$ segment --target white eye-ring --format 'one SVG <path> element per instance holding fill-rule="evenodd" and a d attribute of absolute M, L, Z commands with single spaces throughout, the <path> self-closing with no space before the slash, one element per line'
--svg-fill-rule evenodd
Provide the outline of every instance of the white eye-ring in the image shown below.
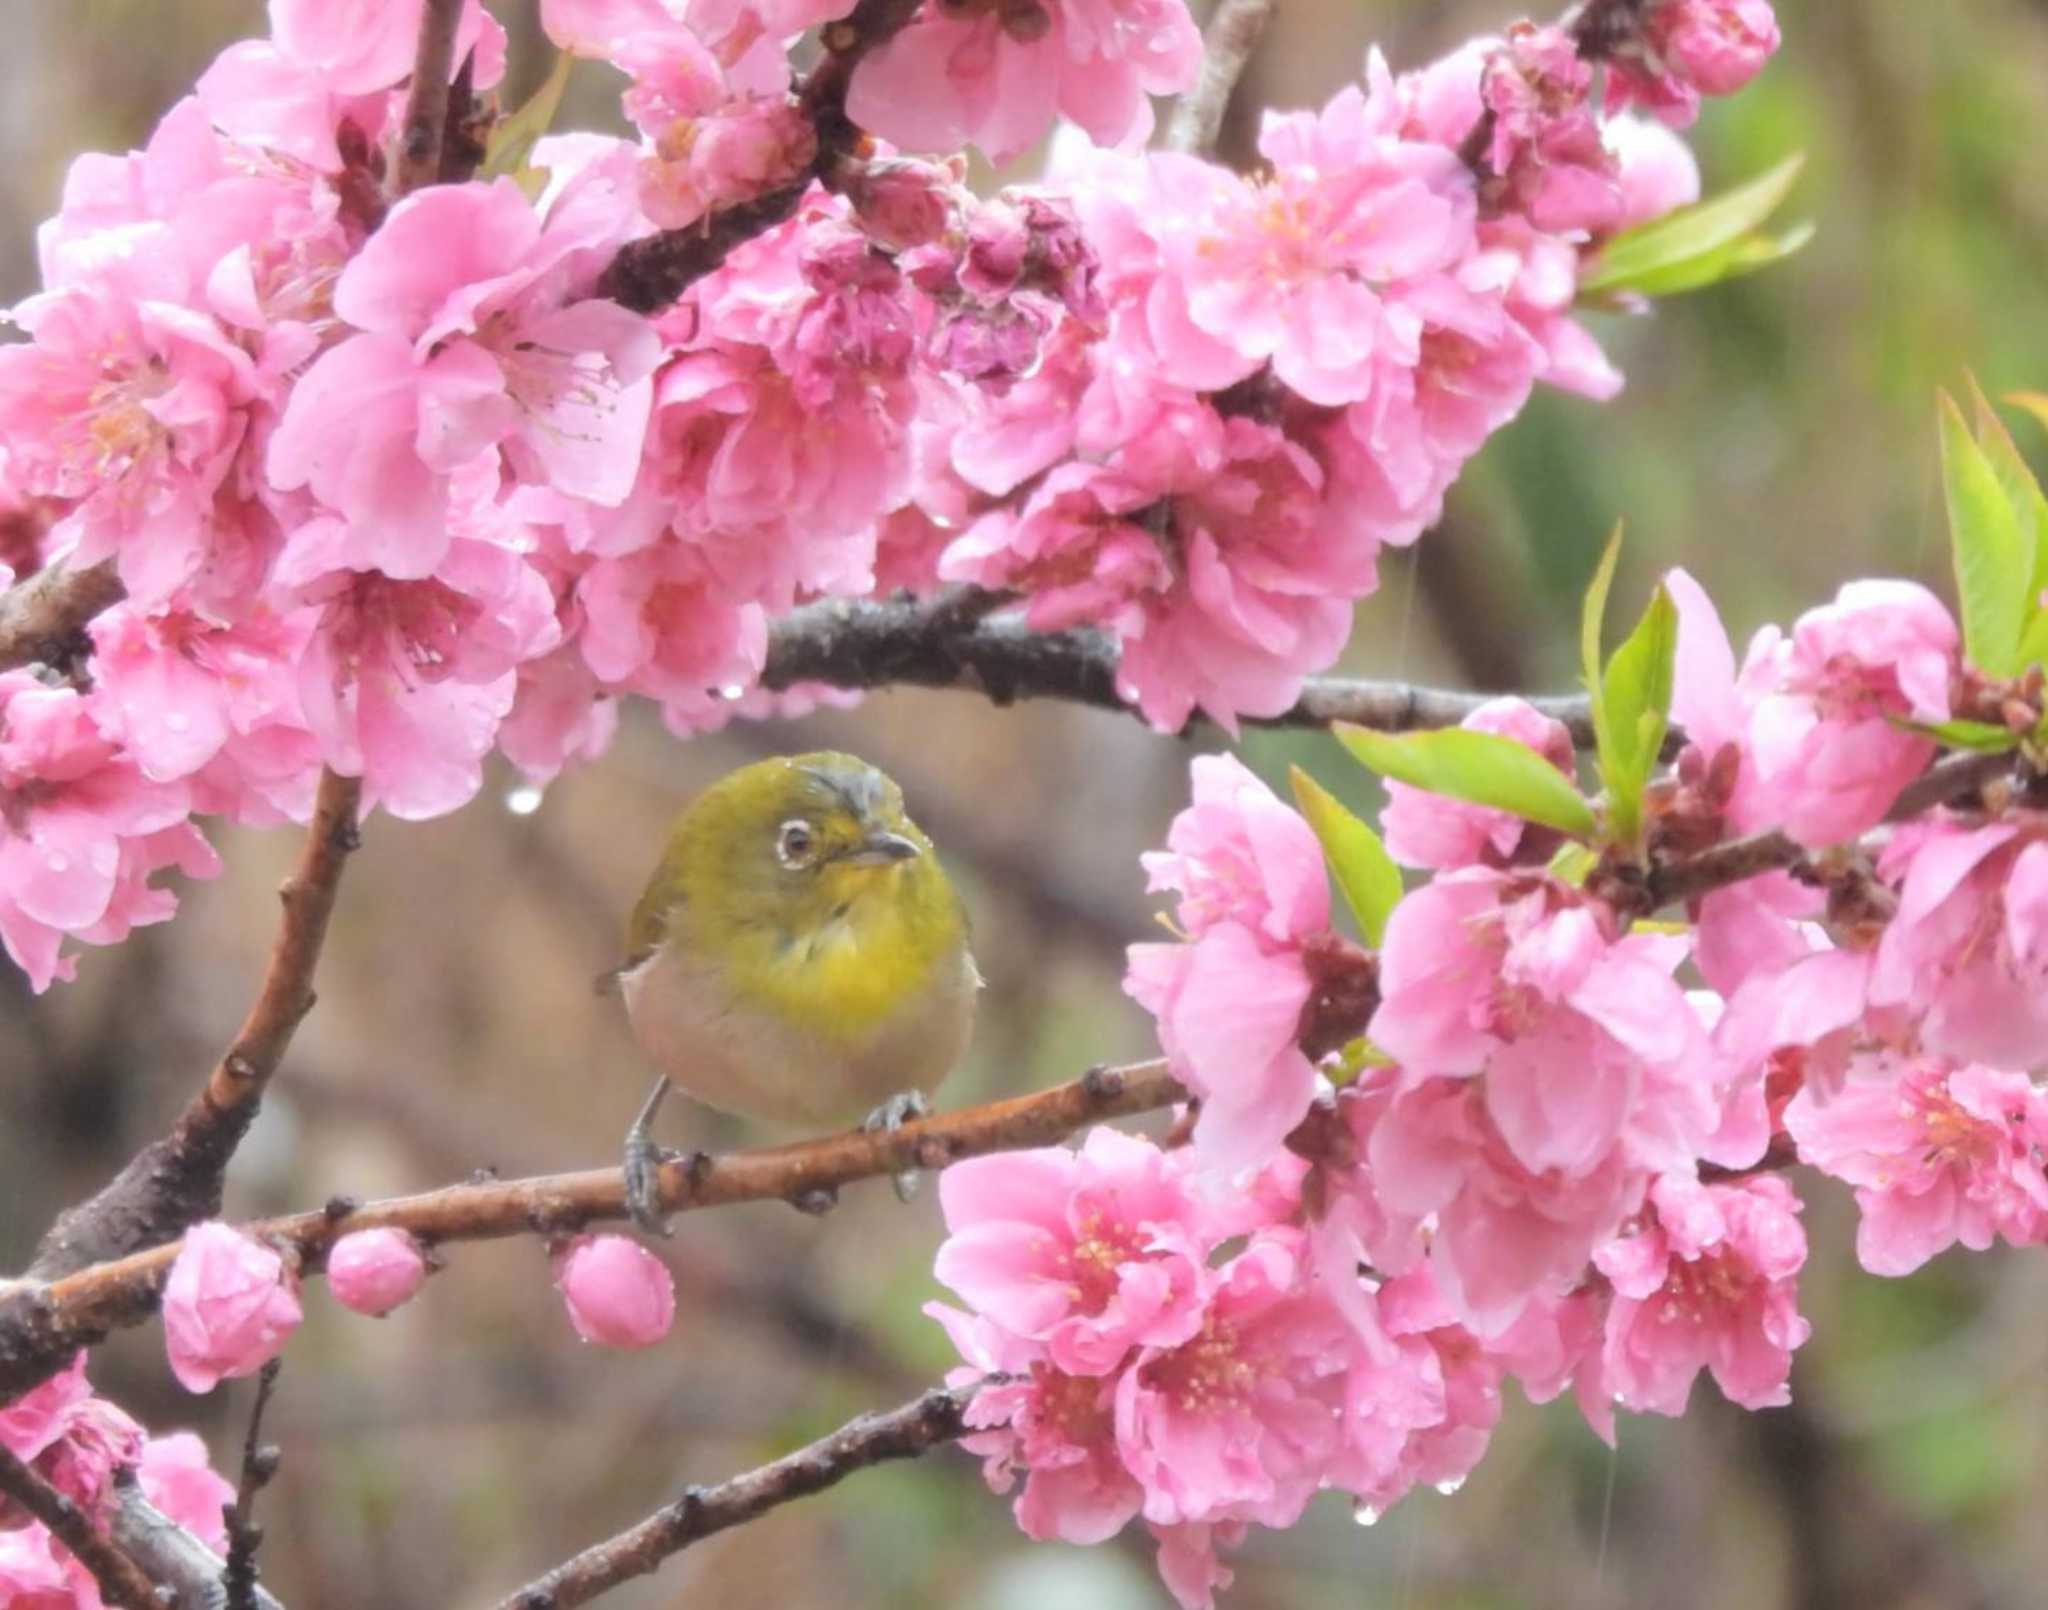
<path fill-rule="evenodd" d="M 777 835 L 776 852 L 778 861 L 786 868 L 797 869 L 808 863 L 811 858 L 814 846 L 814 834 L 809 823 L 801 819 L 791 819 L 781 824 Z"/>

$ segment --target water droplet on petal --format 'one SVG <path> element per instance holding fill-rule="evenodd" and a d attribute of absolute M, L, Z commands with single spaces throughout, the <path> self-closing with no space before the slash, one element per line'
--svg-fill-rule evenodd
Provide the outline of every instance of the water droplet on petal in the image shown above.
<path fill-rule="evenodd" d="M 1361 1527 L 1375 1526 L 1382 1517 L 1383 1511 L 1377 1507 L 1361 1502 L 1354 1506 L 1353 1521 Z"/>
<path fill-rule="evenodd" d="M 1434 1489 L 1438 1494 L 1447 1497 L 1454 1496 L 1466 1482 L 1463 1476 L 1443 1481 L 1435 1484 Z"/>
<path fill-rule="evenodd" d="M 538 810 L 543 800 L 543 790 L 536 785 L 526 784 L 512 788 L 505 797 L 505 807 L 514 816 L 530 816 Z"/>
<path fill-rule="evenodd" d="M 745 687 L 738 685 L 728 685 L 719 690 L 720 696 L 727 701 L 736 701 L 745 696 Z"/>

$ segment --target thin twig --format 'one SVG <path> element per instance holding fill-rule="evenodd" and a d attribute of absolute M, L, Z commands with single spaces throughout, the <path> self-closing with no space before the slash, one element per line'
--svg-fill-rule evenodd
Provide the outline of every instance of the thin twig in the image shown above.
<path fill-rule="evenodd" d="M 755 1519 L 773 1507 L 826 1490 L 856 1471 L 889 1461 L 914 1458 L 960 1437 L 973 1388 L 934 1389 L 898 1409 L 860 1416 L 831 1434 L 773 1462 L 709 1487 L 692 1487 L 630 1529 L 585 1550 L 500 1602 L 497 1610 L 568 1610 L 627 1580 L 654 1572 L 666 1559 L 700 1539 Z"/>
<path fill-rule="evenodd" d="M 438 181 L 447 123 L 455 40 L 464 6 L 462 0 L 426 0 L 421 17 L 415 59 L 394 167 L 394 193 L 400 197 Z"/>
<path fill-rule="evenodd" d="M 0 1443 L 0 1491 L 40 1522 L 91 1574 L 105 1600 L 126 1610 L 159 1610 L 153 1585 L 134 1560 L 96 1526 L 84 1509 L 4 1445 Z"/>
<path fill-rule="evenodd" d="M 51 564 L 0 593 L 0 672 L 35 662 L 61 666 L 83 656 L 91 647 L 85 629 L 93 618 L 126 596 L 111 559 L 79 570 L 61 563 Z"/>
<path fill-rule="evenodd" d="M 223 1561 L 202 1539 L 154 1507 L 144 1495 L 131 1469 L 117 1474 L 109 1527 L 114 1539 L 161 1587 L 171 1592 L 173 1610 L 221 1610 Z M 258 1583 L 253 1590 L 254 1610 L 284 1610 L 279 1601 Z"/>
<path fill-rule="evenodd" d="M 343 863 L 358 841 L 356 819 L 360 781 L 323 772 L 312 820 L 296 868 L 279 890 L 284 912 L 259 994 L 235 1040 L 167 1135 L 145 1147 L 95 1197 L 63 1214 L 39 1245 L 29 1278 L 46 1280 L 177 1237 L 191 1224 L 218 1212 L 225 1168 L 255 1114 L 268 1082 L 281 1063 L 295 1028 L 315 1004 L 312 979 L 328 927 Z"/>
<path fill-rule="evenodd" d="M 282 1366 L 281 1359 L 273 1358 L 260 1369 L 244 1442 L 241 1475 L 234 1503 L 224 1517 L 228 1536 L 228 1551 L 221 1575 L 226 1610 L 256 1610 L 257 1553 L 263 1539 L 263 1528 L 253 1520 L 254 1500 L 277 1472 L 281 1455 L 278 1447 L 260 1442 L 262 1422 Z"/>
<path fill-rule="evenodd" d="M 680 1213 L 748 1201 L 828 1201 L 839 1188 L 855 1181 L 913 1170 L 936 1170 L 966 1156 L 1056 1143 L 1089 1124 L 1163 1108 L 1186 1097 L 1161 1061 L 1099 1069 L 1051 1090 L 909 1122 L 893 1132 L 854 1132 L 776 1148 L 674 1159 L 660 1170 L 660 1208 Z M 358 1206 L 350 1204 L 244 1225 L 249 1234 L 297 1255 L 303 1273 L 316 1273 L 333 1241 L 350 1231 L 383 1226 L 405 1228 L 428 1243 L 502 1238 L 527 1233 L 553 1234 L 627 1217 L 621 1170 L 612 1168 L 515 1180 L 474 1182 Z M 170 1242 L 47 1282 L 22 1281 L 0 1291 L 0 1402 L 29 1388 L 62 1364 L 72 1351 L 153 1313 L 179 1246 Z"/>
<path fill-rule="evenodd" d="M 1197 84 L 1176 105 L 1163 142 L 1168 150 L 1200 155 L 1213 153 L 1234 91 L 1274 11 L 1274 0 L 1221 0 L 1205 29 L 1203 58 Z"/>

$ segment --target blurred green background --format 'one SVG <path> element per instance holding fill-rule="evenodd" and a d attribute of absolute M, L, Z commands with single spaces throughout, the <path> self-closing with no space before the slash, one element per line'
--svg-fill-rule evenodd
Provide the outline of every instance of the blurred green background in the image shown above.
<path fill-rule="evenodd" d="M 1783 2 L 1784 52 L 1755 88 L 1703 117 L 1697 143 L 1710 188 L 1741 179 L 1796 147 L 1811 160 L 1788 216 L 1816 219 L 1819 239 L 1791 263 L 1635 319 L 1597 321 L 1630 386 L 1610 407 L 1544 395 L 1471 466 L 1439 531 L 1386 565 L 1384 590 L 1360 609 L 1349 669 L 1479 688 L 1558 688 L 1570 681 L 1569 624 L 1599 541 L 1621 515 L 1632 533 L 1617 596 L 1632 609 L 1661 565 L 1684 562 L 1721 602 L 1737 640 L 1863 574 L 1904 573 L 1944 585 L 1931 397 L 1972 368 L 1989 389 L 2048 385 L 2042 268 L 2048 250 L 2048 5 L 1988 0 L 1967 6 Z M 508 775 L 458 817 L 418 827 L 375 820 L 346 880 L 314 1014 L 236 1167 L 228 1206 L 236 1217 L 433 1185 L 487 1166 L 511 1173 L 609 1162 L 644 1081 L 613 1004 L 588 993 L 672 810 L 696 787 L 753 754 L 825 743 L 857 749 L 896 774 L 971 896 L 990 991 L 973 1062 L 946 1091 L 952 1103 L 1029 1089 L 1149 1048 L 1144 1018 L 1119 995 L 1120 946 L 1149 931 L 1137 852 L 1158 840 L 1184 791 L 1187 748 L 1112 715 L 899 692 L 807 722 L 680 744 L 638 711 L 607 760 L 562 779 L 531 817 L 507 811 Z M 1791 1410 L 1734 1412 L 1703 1382 L 1685 1421 L 1627 1420 L 1612 1455 L 1567 1410 L 1512 1403 L 1489 1459 L 1454 1498 L 1421 1492 L 1367 1531 L 1334 1499 L 1286 1537 L 1258 1536 L 1238 1557 L 1237 1609 L 2032 1607 L 2045 1600 L 2048 1278 L 2038 1257 L 1951 1254 L 1905 1283 L 1860 1274 L 1845 1194 L 1806 1180 L 1814 1253 L 1803 1288 L 1817 1336 L 1799 1356 Z M 286 1464 L 263 1502 L 265 1572 L 294 1610 L 485 1603 L 678 1490 L 760 1461 L 860 1410 L 903 1400 L 949 1362 L 927 1302 L 938 1210 L 867 1188 L 817 1222 L 769 1205 L 687 1219 L 669 1246 L 685 1312 L 664 1347 L 622 1356 L 575 1342 L 533 1243 L 463 1247 L 414 1305 L 373 1325 L 311 1293 L 271 1423 Z M 0 966 L 0 1269 L 18 1265 L 48 1220 L 162 1128 L 239 1021 L 260 971 L 293 834 L 226 834 L 227 876 L 190 891 L 178 922 L 82 960 L 81 981 L 38 1000 Z M 693 1550 L 612 1604 L 1136 1609 L 1167 1604 L 1140 1539 L 1084 1551 L 1027 1544 L 960 1454 L 885 1470 Z M 32 236 L 76 150 L 135 146 L 221 45 L 261 27 L 256 0 L 6 0 L 0 87 L 0 298 L 33 289 Z M 1369 41 L 1410 65 L 1515 15 L 1502 4 L 1285 0 L 1229 131 L 1242 151 L 1255 105 L 1316 103 L 1354 72 Z M 95 1378 L 154 1426 L 197 1425 L 228 1469 L 251 1389 L 181 1396 L 148 1327 L 102 1349 Z M 1327 740 L 1257 736 L 1245 753 L 1272 777 L 1297 759 L 1362 800 L 1366 793 Z M 749 1137 L 698 1114 L 672 1120 L 672 1140 L 721 1145 Z M 566 123 L 605 117 L 604 74 L 584 69 Z M 532 17 L 521 15 L 515 86 L 536 76 Z"/>

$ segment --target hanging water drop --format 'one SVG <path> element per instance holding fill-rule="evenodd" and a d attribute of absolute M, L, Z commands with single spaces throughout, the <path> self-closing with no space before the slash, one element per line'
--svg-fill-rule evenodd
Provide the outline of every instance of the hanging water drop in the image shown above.
<path fill-rule="evenodd" d="M 1442 1481 L 1434 1485 L 1434 1490 L 1440 1495 L 1446 1497 L 1454 1496 L 1465 1484 L 1465 1478 L 1462 1476 Z"/>
<path fill-rule="evenodd" d="M 505 799 L 506 810 L 516 816 L 530 816 L 538 810 L 542 802 L 543 792 L 540 787 L 530 784 L 522 784 L 509 791 Z"/>
<path fill-rule="evenodd" d="M 1382 1517 L 1383 1511 L 1377 1507 L 1360 1501 L 1353 1509 L 1353 1521 L 1361 1527 L 1370 1527 L 1376 1525 Z"/>

